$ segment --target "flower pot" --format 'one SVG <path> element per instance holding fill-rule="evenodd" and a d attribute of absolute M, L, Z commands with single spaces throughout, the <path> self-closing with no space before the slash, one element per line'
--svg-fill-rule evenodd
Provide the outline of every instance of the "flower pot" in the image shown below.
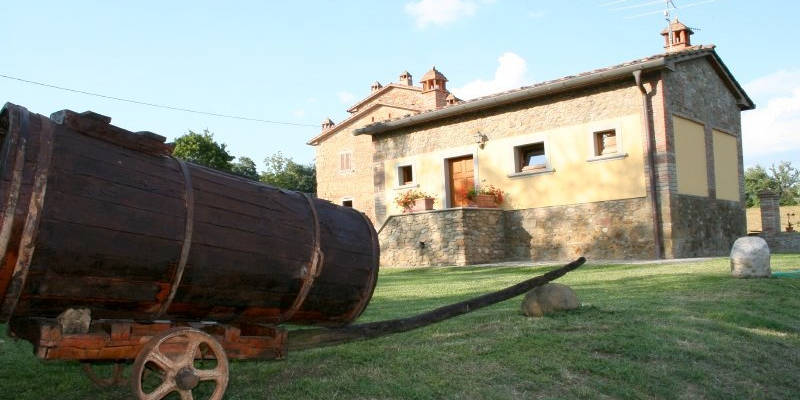
<path fill-rule="evenodd" d="M 405 213 L 416 212 L 429 210 L 433 209 L 434 198 L 418 198 L 420 199 L 415 199 L 413 203 L 410 208 L 407 208 L 402 211 Z"/>
<path fill-rule="evenodd" d="M 482 208 L 496 208 L 497 206 L 496 200 L 494 195 L 478 194 L 475 198 L 474 202 L 477 207 Z"/>

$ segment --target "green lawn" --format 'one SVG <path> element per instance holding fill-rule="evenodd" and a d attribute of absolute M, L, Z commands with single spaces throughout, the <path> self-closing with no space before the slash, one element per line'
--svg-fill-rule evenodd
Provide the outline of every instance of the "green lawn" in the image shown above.
<path fill-rule="evenodd" d="M 271 362 L 233 362 L 227 399 L 429 399 L 448 398 L 479 399 L 538 398 L 770 398 L 779 399 L 800 398 L 800 279 L 737 280 L 729 277 L 728 259 L 721 258 L 697 263 L 585 266 L 557 281 L 574 287 L 582 303 L 582 309 L 539 319 L 526 318 L 519 312 L 520 297 L 416 331 L 334 347 L 290 353 L 287 360 Z M 516 283 L 553 267 L 464 267 L 458 268 L 382 269 L 376 293 L 361 322 L 406 316 Z M 125 399 L 128 389 L 96 389 L 82 375 L 76 362 L 43 362 L 32 356 L 30 344 L 0 336 L 0 399 Z M 773 255 L 774 271 L 800 270 L 800 255 Z"/>

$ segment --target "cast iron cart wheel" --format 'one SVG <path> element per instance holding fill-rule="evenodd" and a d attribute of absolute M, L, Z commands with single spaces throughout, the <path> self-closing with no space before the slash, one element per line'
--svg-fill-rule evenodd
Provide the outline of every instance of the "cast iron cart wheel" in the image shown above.
<path fill-rule="evenodd" d="M 134 395 L 138 400 L 159 400 L 176 391 L 182 400 L 193 400 L 192 391 L 203 381 L 214 381 L 215 388 L 208 400 L 222 400 L 228 381 L 228 360 L 223 348 L 212 336 L 195 329 L 182 327 L 172 329 L 152 338 L 140 351 L 133 365 L 131 378 Z M 143 387 L 146 369 L 154 369 L 161 372 L 162 382 L 154 389 L 144 392 Z M 212 369 L 199 369 L 195 367 L 194 362 L 196 358 L 207 359 L 213 357 L 216 361 L 216 366 Z M 200 348 L 205 344 L 205 349 Z M 208 351 L 207 355 L 204 350 Z"/>

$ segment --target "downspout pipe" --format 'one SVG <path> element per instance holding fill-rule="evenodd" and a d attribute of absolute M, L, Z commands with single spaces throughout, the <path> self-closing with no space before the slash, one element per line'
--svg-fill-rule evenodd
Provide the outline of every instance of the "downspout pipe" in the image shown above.
<path fill-rule="evenodd" d="M 647 138 L 646 145 L 646 150 L 650 184 L 649 187 L 649 194 L 651 206 L 653 223 L 653 236 L 655 244 L 655 259 L 663 259 L 662 247 L 663 243 L 661 224 L 661 218 L 658 198 L 657 197 L 655 163 L 655 141 L 653 129 L 649 113 L 649 101 L 647 91 L 642 81 L 642 68 L 632 72 L 636 85 L 639 89 L 642 95 L 642 113 L 644 121 L 644 126 Z"/>

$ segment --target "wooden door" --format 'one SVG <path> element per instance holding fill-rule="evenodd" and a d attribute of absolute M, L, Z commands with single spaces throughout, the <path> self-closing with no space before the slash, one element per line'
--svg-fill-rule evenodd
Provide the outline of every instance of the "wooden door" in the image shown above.
<path fill-rule="evenodd" d="M 474 187 L 474 179 L 473 156 L 466 156 L 448 160 L 449 180 L 451 207 L 464 207 L 468 205 L 467 192 Z"/>

